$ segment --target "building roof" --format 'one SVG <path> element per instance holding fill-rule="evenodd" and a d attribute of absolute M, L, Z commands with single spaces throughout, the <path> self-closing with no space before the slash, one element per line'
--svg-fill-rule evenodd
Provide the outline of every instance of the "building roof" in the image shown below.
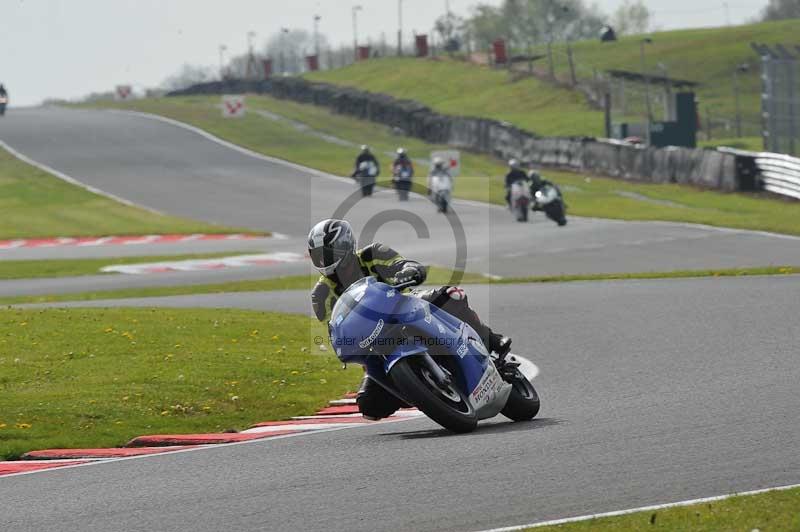
<path fill-rule="evenodd" d="M 644 75 L 638 72 L 627 71 L 623 70 L 607 70 L 606 72 L 613 78 L 620 79 L 640 83 L 646 83 L 662 85 L 668 85 L 676 88 L 687 87 L 696 87 L 700 85 L 698 82 L 673 78 L 665 76 L 655 75 L 650 74 Z"/>

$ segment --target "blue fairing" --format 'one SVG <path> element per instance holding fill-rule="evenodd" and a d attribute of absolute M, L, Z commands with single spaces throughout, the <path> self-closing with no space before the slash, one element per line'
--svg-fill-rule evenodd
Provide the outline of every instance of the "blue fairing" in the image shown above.
<path fill-rule="evenodd" d="M 451 355 L 458 361 L 465 391 L 470 392 L 476 387 L 483 376 L 490 361 L 479 335 L 469 326 L 448 313 L 419 298 L 402 294 L 390 286 L 371 277 L 367 277 L 350 286 L 334 307 L 330 323 L 331 341 L 339 359 L 345 362 L 365 365 L 370 375 L 387 374 L 396 361 L 406 356 L 428 352 Z"/>

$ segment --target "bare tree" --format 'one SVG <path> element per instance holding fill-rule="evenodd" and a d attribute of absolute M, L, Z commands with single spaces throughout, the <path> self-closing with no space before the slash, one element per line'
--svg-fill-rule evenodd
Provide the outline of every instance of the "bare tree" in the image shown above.
<path fill-rule="evenodd" d="M 617 33 L 622 35 L 627 34 L 639 34 L 647 32 L 650 26 L 651 14 L 650 10 L 645 6 L 642 0 L 624 0 L 614 14 L 613 21 L 613 25 Z"/>
<path fill-rule="evenodd" d="M 215 70 L 211 67 L 202 66 L 196 65 L 184 64 L 179 71 L 165 79 L 160 86 L 167 90 L 178 90 L 183 89 L 195 84 L 210 81 L 216 78 Z"/>
<path fill-rule="evenodd" d="M 768 4 L 762 12 L 762 17 L 763 21 L 778 20 L 796 18 L 800 18 L 800 0 L 769 0 Z"/>

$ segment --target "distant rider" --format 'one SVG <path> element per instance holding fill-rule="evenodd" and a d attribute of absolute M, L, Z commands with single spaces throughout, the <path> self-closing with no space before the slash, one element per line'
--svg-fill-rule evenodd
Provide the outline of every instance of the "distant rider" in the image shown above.
<path fill-rule="evenodd" d="M 4 97 L 7 98 L 8 96 L 8 94 L 4 84 L 0 83 L 0 97 Z"/>
<path fill-rule="evenodd" d="M 428 190 L 430 191 L 432 187 L 432 177 L 444 177 L 449 181 L 449 185 L 452 190 L 453 184 L 453 178 L 448 169 L 443 158 L 437 157 L 433 161 L 433 166 L 429 174 L 428 179 Z"/>
<path fill-rule="evenodd" d="M 397 156 L 393 162 L 392 170 L 393 180 L 396 189 L 407 193 L 411 188 L 414 172 L 413 164 L 404 148 L 399 147 L 396 152 Z M 400 199 L 407 199 L 407 194 L 403 194 Z"/>
<path fill-rule="evenodd" d="M 351 177 L 357 177 L 361 164 L 365 162 L 373 163 L 377 169 L 376 178 L 380 171 L 380 165 L 377 159 L 373 154 L 370 149 L 368 145 L 362 145 L 359 154 L 356 159 L 355 164 L 354 171 Z"/>
<path fill-rule="evenodd" d="M 424 282 L 427 274 L 426 268 L 416 261 L 406 259 L 390 248 L 380 243 L 374 243 L 360 250 L 355 249 L 356 241 L 349 223 L 343 220 L 329 219 L 318 223 L 311 229 L 308 239 L 309 254 L 314 265 L 322 274 L 311 294 L 312 307 L 319 321 L 327 322 L 337 300 L 350 285 L 364 277 L 371 276 L 388 284 L 397 284 L 413 280 L 418 285 Z M 444 286 L 439 288 L 416 292 L 415 295 L 442 309 L 473 327 L 480 336 L 489 351 L 505 356 L 510 351 L 511 339 L 495 333 L 481 321 L 475 312 L 470 308 L 466 293 L 462 288 L 454 286 Z M 404 404 L 369 377 L 365 377 L 356 398 L 361 414 L 370 420 L 388 417 Z"/>
<path fill-rule="evenodd" d="M 541 174 L 536 169 L 532 169 L 528 172 L 527 176 L 530 186 L 531 195 L 535 197 L 535 193 L 547 185 L 552 186 L 557 192 L 559 197 L 563 197 L 558 186 L 547 180 L 542 178 Z M 536 211 L 541 210 L 535 201 L 532 209 Z"/>
<path fill-rule="evenodd" d="M 505 180 L 505 188 L 506 192 L 505 197 L 506 204 L 510 206 L 511 185 L 517 181 L 528 181 L 528 176 L 522 168 L 518 160 L 512 158 L 508 163 L 509 171 L 506 175 Z"/>

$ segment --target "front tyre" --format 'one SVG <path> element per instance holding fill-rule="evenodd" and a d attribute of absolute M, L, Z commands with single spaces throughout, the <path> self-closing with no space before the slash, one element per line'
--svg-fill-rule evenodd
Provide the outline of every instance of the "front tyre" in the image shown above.
<path fill-rule="evenodd" d="M 514 421 L 525 421 L 533 419 L 538 413 L 540 408 L 540 402 L 539 397 L 532 383 L 517 370 L 512 379 L 507 379 L 512 385 L 512 389 L 505 407 L 500 411 L 503 415 Z"/>
<path fill-rule="evenodd" d="M 396 362 L 389 374 L 395 385 L 404 397 L 428 416 L 443 427 L 457 433 L 466 433 L 474 431 L 477 426 L 477 414 L 465 394 L 455 386 L 451 385 L 444 387 L 436 383 L 422 357 L 416 356 L 409 356 Z"/>

